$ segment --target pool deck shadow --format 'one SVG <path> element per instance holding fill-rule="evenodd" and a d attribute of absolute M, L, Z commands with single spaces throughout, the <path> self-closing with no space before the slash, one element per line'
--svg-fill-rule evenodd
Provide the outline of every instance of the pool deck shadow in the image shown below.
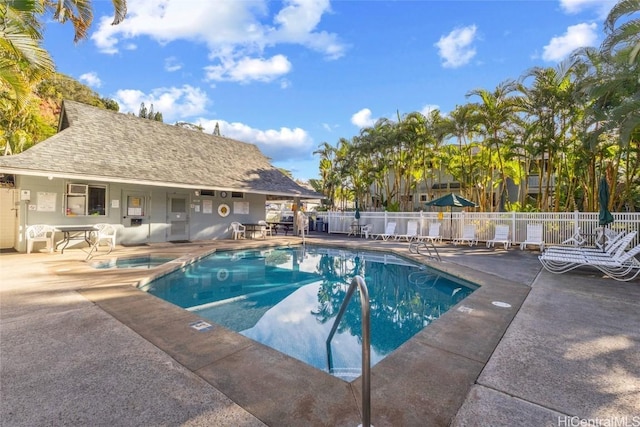
<path fill-rule="evenodd" d="M 58 254 L 0 254 L 2 273 L 0 292 L 0 381 L 3 397 L 0 410 L 2 425 L 198 425 L 343 426 L 360 424 L 361 381 L 345 382 L 215 324 L 209 330 L 197 330 L 190 326 L 202 318 L 141 291 L 133 286 L 216 250 L 299 244 L 301 240 L 290 236 L 256 240 L 195 242 L 188 244 L 155 244 L 148 247 L 118 248 L 111 256 L 158 253 L 179 255 L 177 263 L 146 271 L 97 271 L 82 260 L 80 249 Z M 374 426 L 557 425 L 564 418 L 586 419 L 640 416 L 640 282 L 614 283 L 589 270 L 556 276 L 542 271 L 535 252 L 437 244 L 442 262 L 409 253 L 407 242 L 370 240 L 318 233 L 309 237 L 306 242 L 394 252 L 480 285 L 472 294 L 371 369 L 371 419 Z"/>

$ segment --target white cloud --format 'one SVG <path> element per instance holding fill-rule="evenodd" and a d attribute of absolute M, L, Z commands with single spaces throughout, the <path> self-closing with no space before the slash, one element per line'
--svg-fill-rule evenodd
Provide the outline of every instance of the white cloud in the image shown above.
<path fill-rule="evenodd" d="M 577 14 L 591 9 L 596 11 L 598 18 L 604 19 L 608 13 L 618 0 L 560 0 L 561 9 L 568 14 Z"/>
<path fill-rule="evenodd" d="M 179 70 L 183 67 L 182 63 L 180 63 L 176 57 L 172 56 L 170 57 L 165 58 L 164 65 L 165 70 L 169 72 L 174 72 Z"/>
<path fill-rule="evenodd" d="M 443 67 L 448 68 L 456 68 L 467 64 L 475 56 L 476 51 L 472 44 L 476 39 L 477 28 L 474 24 L 469 26 L 455 29 L 445 36 L 442 36 L 435 45 L 438 49 L 439 56 L 444 60 Z"/>
<path fill-rule="evenodd" d="M 322 123 L 321 125 L 324 130 L 328 132 L 332 132 L 340 126 L 336 125 L 331 125 L 327 123 Z"/>
<path fill-rule="evenodd" d="M 188 118 L 200 115 L 206 111 L 206 107 L 209 102 L 207 95 L 201 89 L 193 87 L 189 85 L 184 85 L 181 87 L 159 88 L 147 94 L 141 91 L 132 89 L 118 90 L 114 96 L 114 98 L 120 105 L 122 112 L 131 112 L 135 114 L 139 112 L 140 106 L 143 102 L 148 109 L 153 104 L 154 111 L 162 113 L 164 122 L 167 123 L 183 120 L 189 121 Z"/>
<path fill-rule="evenodd" d="M 424 106 L 423 107 L 419 112 L 425 116 L 429 116 L 429 114 L 433 111 L 438 110 L 441 108 L 437 105 L 432 104 L 428 104 Z"/>
<path fill-rule="evenodd" d="M 548 45 L 544 46 L 542 57 L 545 61 L 558 62 L 565 58 L 576 49 L 582 47 L 596 46 L 598 37 L 597 34 L 597 25 L 594 23 L 589 24 L 583 23 L 568 27 L 564 35 L 553 37 Z"/>
<path fill-rule="evenodd" d="M 374 125 L 377 120 L 371 117 L 372 113 L 370 109 L 365 108 L 355 113 L 351 118 L 351 123 L 361 128 L 370 127 Z"/>
<path fill-rule="evenodd" d="M 214 65 L 205 67 L 207 81 L 226 81 L 247 82 L 256 80 L 259 81 L 268 82 L 288 73 L 291 68 L 291 64 L 285 56 L 281 55 L 277 55 L 268 59 L 244 57 L 237 61 L 233 60 L 228 60 L 224 61 L 219 65 Z"/>
<path fill-rule="evenodd" d="M 275 160 L 286 161 L 286 160 L 308 158 L 314 147 L 313 140 L 305 129 L 283 127 L 279 129 L 259 130 L 239 122 L 228 122 L 224 120 L 203 118 L 207 112 L 206 107 L 209 101 L 206 95 L 201 89 L 187 85 L 180 87 L 161 88 L 155 89 L 149 94 L 138 90 L 119 90 L 113 98 L 119 103 L 121 112 L 138 114 L 142 102 L 148 110 L 152 104 L 154 111 L 162 113 L 164 122 L 170 124 L 180 121 L 184 121 L 202 126 L 206 132 L 211 134 L 217 123 L 223 136 L 245 142 L 256 144 L 265 155 Z"/>
<path fill-rule="evenodd" d="M 89 72 L 83 74 L 79 76 L 79 81 L 83 82 L 89 86 L 97 88 L 101 87 L 102 83 L 96 72 Z"/>
<path fill-rule="evenodd" d="M 280 161 L 301 158 L 308 158 L 314 147 L 313 140 L 306 131 L 300 128 L 293 128 L 282 127 L 279 129 L 271 129 L 263 130 L 253 128 L 246 124 L 235 122 L 229 122 L 222 120 L 201 119 L 196 122 L 205 128 L 205 132 L 212 133 L 217 123 L 222 136 L 254 144 L 259 147 L 262 153 L 276 161 Z"/>
<path fill-rule="evenodd" d="M 278 75 L 291 71 L 290 64 L 284 68 L 277 68 L 285 64 L 283 55 L 276 54 L 267 60 L 262 58 L 266 48 L 273 48 L 280 44 L 295 44 L 319 52 L 329 59 L 339 58 L 343 55 L 346 48 L 334 33 L 328 33 L 317 28 L 324 14 L 330 13 L 330 0 L 287 0 L 282 3 L 282 8 L 272 13 L 275 4 L 266 0 L 220 0 L 213 2 L 209 0 L 190 0 L 186 8 L 182 0 L 138 0 L 128 4 L 127 18 L 117 26 L 110 25 L 111 17 L 104 17 L 97 22 L 96 30 L 91 38 L 101 52 L 109 54 L 118 53 L 121 45 L 140 37 L 148 37 L 161 44 L 182 40 L 204 43 L 209 49 L 211 60 L 215 62 L 214 75 L 231 76 L 238 73 L 244 77 L 243 81 L 253 78 L 260 81 L 272 81 L 274 73 Z M 250 71 L 241 67 L 249 62 Z M 261 69 L 266 75 L 259 74 Z M 277 63 L 271 63 L 275 57 Z"/>
<path fill-rule="evenodd" d="M 280 88 L 282 89 L 286 89 L 290 87 L 291 87 L 291 81 L 290 81 L 286 79 L 282 79 L 280 82 Z"/>

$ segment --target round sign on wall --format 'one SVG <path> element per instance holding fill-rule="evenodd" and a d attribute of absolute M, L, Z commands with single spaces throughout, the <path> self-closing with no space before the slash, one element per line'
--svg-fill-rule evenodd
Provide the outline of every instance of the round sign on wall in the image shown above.
<path fill-rule="evenodd" d="M 230 209 L 228 205 L 226 204 L 220 204 L 218 208 L 218 213 L 221 217 L 225 217 L 229 215 L 230 211 Z"/>

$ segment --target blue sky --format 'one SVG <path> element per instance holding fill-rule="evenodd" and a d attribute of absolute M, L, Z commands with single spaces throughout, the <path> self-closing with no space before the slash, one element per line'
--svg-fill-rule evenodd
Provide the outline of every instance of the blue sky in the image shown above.
<path fill-rule="evenodd" d="M 128 0 L 128 16 L 122 24 L 110 26 L 113 15 L 111 0 L 93 0 L 96 17 L 87 40 L 74 45 L 71 25 L 47 23 L 44 46 L 50 52 L 59 71 L 88 85 L 102 96 L 112 98 L 120 104 L 120 111 L 137 113 L 142 102 L 162 113 L 166 124 L 185 121 L 201 125 L 211 134 L 217 122 L 224 136 L 257 144 L 276 166 L 290 170 L 296 179 L 318 178 L 318 157 L 312 154 L 323 141 L 335 145 L 341 137 L 349 139 L 381 117 L 394 118 L 401 114 L 438 108 L 445 114 L 458 105 L 474 100 L 465 96 L 471 89 L 493 89 L 505 79 L 516 79 L 533 66 L 555 67 L 577 47 L 599 46 L 603 38 L 602 23 L 614 0 L 458 0 L 368 1 L 291 0 L 287 1 L 245 0 Z"/>

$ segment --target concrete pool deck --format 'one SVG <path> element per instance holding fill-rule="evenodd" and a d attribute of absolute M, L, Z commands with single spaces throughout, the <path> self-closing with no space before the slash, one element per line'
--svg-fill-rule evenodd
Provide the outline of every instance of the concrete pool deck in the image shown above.
<path fill-rule="evenodd" d="M 228 426 L 357 425 L 360 421 L 360 382 L 347 383 L 220 327 L 202 333 L 188 326 L 200 318 L 132 287 L 152 271 L 97 270 L 86 264 L 82 250 L 74 249 L 61 253 L 0 254 L 0 426 L 69 425 L 203 425 Z M 425 263 L 481 284 L 479 289 L 372 369 L 372 424 L 376 426 L 489 426 L 570 426 L 589 419 L 604 425 L 640 425 L 640 280 L 620 284 L 588 270 L 555 276 L 541 269 L 535 251 L 487 249 L 481 244 L 473 248 L 443 243 L 437 246 L 443 261 Z M 188 244 L 161 244 L 131 248 L 118 247 L 110 256 L 145 254 L 175 254 L 185 259 L 223 249 L 299 243 L 299 239 L 279 236 L 265 240 L 211 241 Z M 314 233 L 307 242 L 392 250 L 409 257 L 406 242 L 385 242 Z M 494 301 L 510 303 L 510 308 L 495 306 Z"/>

